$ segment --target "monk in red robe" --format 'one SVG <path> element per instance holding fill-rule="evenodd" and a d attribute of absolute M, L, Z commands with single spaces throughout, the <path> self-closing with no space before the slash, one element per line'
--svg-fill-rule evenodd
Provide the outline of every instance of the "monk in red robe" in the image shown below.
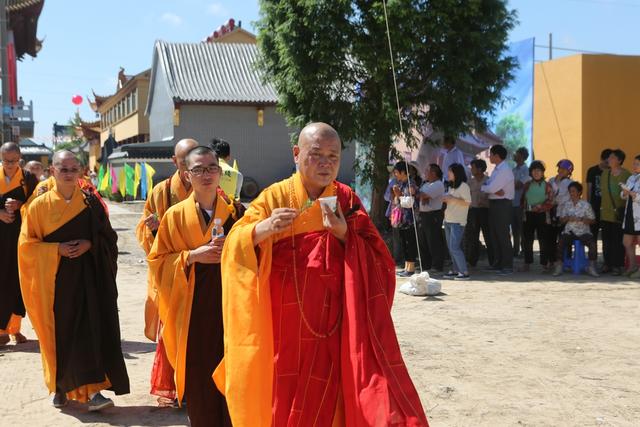
<path fill-rule="evenodd" d="M 159 183 L 154 187 L 145 204 L 142 216 L 136 228 L 136 236 L 147 257 L 151 251 L 160 222 L 169 208 L 189 197 L 192 191 L 191 185 L 185 175 L 186 171 L 185 155 L 198 145 L 197 141 L 190 139 L 183 139 L 176 144 L 172 160 L 178 170 L 170 177 Z M 158 397 L 158 403 L 160 407 L 172 406 L 177 407 L 176 394 L 176 388 L 174 380 L 174 371 L 167 358 L 163 339 L 161 333 L 162 326 L 159 320 L 158 309 L 158 290 L 152 274 L 148 274 L 147 299 L 145 303 L 145 336 L 152 341 L 158 342 L 150 379 L 151 386 L 150 393 Z"/>
<path fill-rule="evenodd" d="M 292 177 L 269 187 L 254 201 L 227 237 L 222 258 L 225 357 L 213 376 L 218 386 L 225 394 L 234 427 L 303 426 L 428 426 L 427 420 L 417 393 L 402 358 L 390 313 L 395 285 L 395 266 L 387 248 L 353 191 L 336 180 L 340 163 L 341 141 L 336 131 L 325 123 L 313 123 L 303 129 L 293 153 L 298 170 Z"/>
<path fill-rule="evenodd" d="M 0 280 L 0 345 L 6 345 L 12 337 L 17 344 L 25 343 L 27 339 L 21 332 L 21 322 L 26 313 L 20 289 L 18 269 L 18 239 L 22 222 L 23 207 L 26 202 L 33 192 L 38 182 L 37 177 L 31 174 L 27 170 L 20 168 L 21 152 L 19 146 L 12 142 L 7 142 L 0 147 L 0 159 L 3 163 L 0 167 L 0 269 L 2 276 Z"/>

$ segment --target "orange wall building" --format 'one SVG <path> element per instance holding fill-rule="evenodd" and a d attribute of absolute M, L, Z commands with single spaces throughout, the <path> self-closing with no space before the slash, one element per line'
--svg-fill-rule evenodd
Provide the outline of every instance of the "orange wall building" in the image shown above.
<path fill-rule="evenodd" d="M 547 177 L 555 174 L 555 165 L 561 158 L 568 158 L 575 163 L 574 179 L 585 182 L 587 168 L 599 162 L 600 152 L 605 148 L 621 148 L 627 155 L 624 166 L 629 168 L 633 158 L 640 153 L 640 133 L 636 127 L 640 121 L 640 56 L 592 55 L 581 54 L 535 64 L 534 97 L 533 140 L 535 158 L 544 161 L 547 166 Z"/>

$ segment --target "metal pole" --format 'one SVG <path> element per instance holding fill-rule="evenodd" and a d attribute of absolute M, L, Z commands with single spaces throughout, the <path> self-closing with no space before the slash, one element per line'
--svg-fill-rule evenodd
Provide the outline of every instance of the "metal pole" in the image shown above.
<path fill-rule="evenodd" d="M 552 60 L 553 58 L 553 48 L 552 33 L 549 33 L 549 60 Z"/>
<path fill-rule="evenodd" d="M 8 112 L 10 111 L 9 96 L 8 61 L 7 53 L 8 31 L 7 15 L 6 11 L 7 5 L 7 0 L 0 0 L 0 61 L 1 73 L 0 77 L 2 81 L 2 114 L 1 127 L 2 143 L 6 142 L 10 140 L 7 136 L 7 129 L 9 126 L 9 117 Z"/>

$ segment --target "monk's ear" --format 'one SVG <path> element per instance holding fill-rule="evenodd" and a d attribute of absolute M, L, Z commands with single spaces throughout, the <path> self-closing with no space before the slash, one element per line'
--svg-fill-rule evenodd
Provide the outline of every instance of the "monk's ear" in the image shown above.
<path fill-rule="evenodd" d="M 191 184 L 192 184 L 191 175 L 192 174 L 187 171 L 183 171 L 185 172 L 180 172 L 185 180 Z"/>
<path fill-rule="evenodd" d="M 298 159 L 300 152 L 300 148 L 298 145 L 294 145 L 293 148 L 293 154 L 295 163 L 298 163 Z"/>

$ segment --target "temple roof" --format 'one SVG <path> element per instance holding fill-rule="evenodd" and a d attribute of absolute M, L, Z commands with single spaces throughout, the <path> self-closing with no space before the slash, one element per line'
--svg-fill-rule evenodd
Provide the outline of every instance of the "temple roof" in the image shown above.
<path fill-rule="evenodd" d="M 7 6 L 9 29 L 13 31 L 15 46 L 16 57 L 21 60 L 26 53 L 34 58 L 42 47 L 42 41 L 37 38 L 37 28 L 38 20 L 44 4 L 44 0 L 7 0 Z"/>

